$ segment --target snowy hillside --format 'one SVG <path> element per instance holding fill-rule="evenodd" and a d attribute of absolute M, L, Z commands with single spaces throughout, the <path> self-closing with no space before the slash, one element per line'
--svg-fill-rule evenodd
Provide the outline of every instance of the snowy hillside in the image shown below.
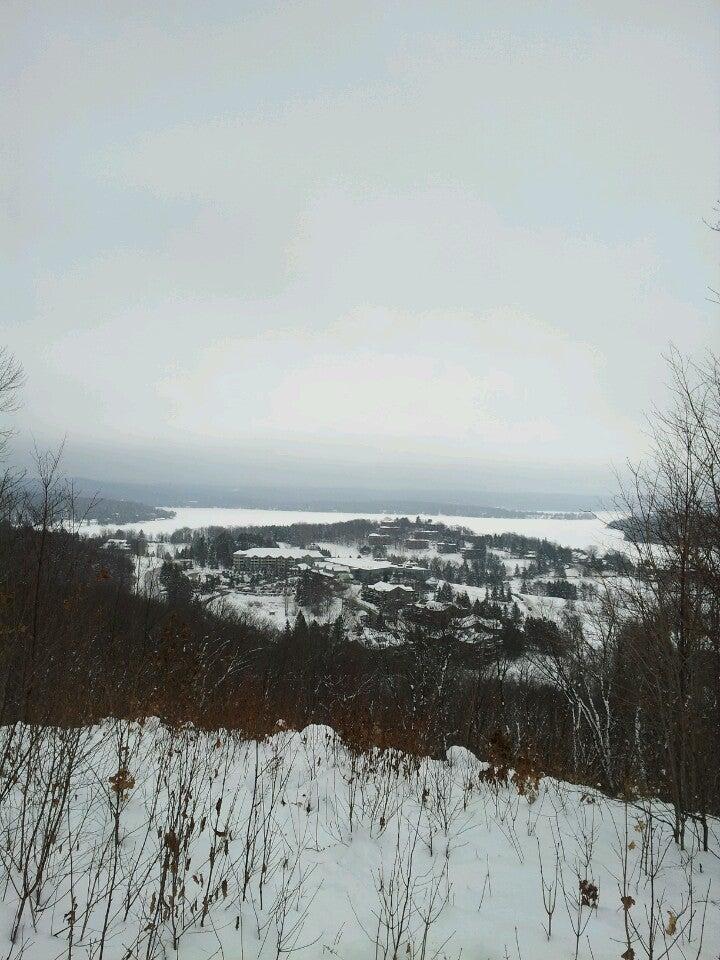
<path fill-rule="evenodd" d="M 668 811 L 659 803 L 621 804 L 586 789 L 535 777 L 532 769 L 513 775 L 480 763 L 467 751 L 454 747 L 447 762 L 416 759 L 396 753 L 352 754 L 328 728 L 310 727 L 302 733 L 282 731 L 261 744 L 234 735 L 171 730 L 151 720 L 144 725 L 112 722 L 90 729 L 3 728 L 0 833 L 2 951 L 7 956 L 43 960 L 64 957 L 122 957 L 253 958 L 471 958 L 475 960 L 559 960 L 566 958 L 717 958 L 720 941 L 718 823 L 713 824 L 710 853 L 680 852 L 673 842 Z"/>

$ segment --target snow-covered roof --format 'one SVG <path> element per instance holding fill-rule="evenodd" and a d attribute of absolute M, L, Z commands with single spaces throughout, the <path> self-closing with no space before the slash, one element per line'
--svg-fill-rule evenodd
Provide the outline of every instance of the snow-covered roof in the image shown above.
<path fill-rule="evenodd" d="M 261 559 L 280 558 L 292 560 L 301 560 L 309 558 L 314 559 L 320 559 L 324 556 L 317 550 L 284 546 L 282 547 L 252 548 L 245 550 L 239 550 L 234 552 L 233 556 L 241 558 L 254 558 Z"/>
<path fill-rule="evenodd" d="M 390 562 L 380 561 L 368 558 L 332 558 L 327 561 L 327 565 L 335 568 L 339 567 L 351 570 L 355 569 L 359 570 L 374 571 L 372 570 L 383 571 L 396 569 L 396 566 Z"/>
<path fill-rule="evenodd" d="M 102 545 L 104 549 L 111 548 L 117 548 L 123 550 L 130 550 L 130 544 L 126 540 L 122 539 L 109 539 Z"/>
<path fill-rule="evenodd" d="M 412 587 L 400 584 L 395 584 L 384 581 L 380 581 L 374 584 L 369 585 L 369 589 L 379 592 L 394 592 L 398 590 L 409 592 L 414 592 Z"/>

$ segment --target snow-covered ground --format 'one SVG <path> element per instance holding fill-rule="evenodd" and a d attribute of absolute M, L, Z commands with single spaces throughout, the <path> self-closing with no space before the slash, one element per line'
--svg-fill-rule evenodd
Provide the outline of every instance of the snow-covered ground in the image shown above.
<path fill-rule="evenodd" d="M 214 604 L 217 610 L 224 604 L 229 604 L 232 609 L 250 615 L 276 627 L 283 628 L 287 620 L 293 624 L 301 608 L 296 604 L 293 591 L 286 597 L 281 594 L 259 593 L 247 593 L 232 590 L 224 593 Z M 304 614 L 307 620 L 314 619 L 321 623 L 334 621 L 342 612 L 342 601 L 338 598 L 332 598 L 328 604 L 324 604 L 317 613 L 303 607 Z"/>
<path fill-rule="evenodd" d="M 278 627 L 283 627 L 287 618 L 293 623 L 296 616 L 296 607 L 292 593 L 287 598 L 279 594 L 265 594 L 243 593 L 233 590 L 224 593 L 214 604 L 215 609 L 219 609 L 226 604 L 236 611 L 258 618 Z"/>
<path fill-rule="evenodd" d="M 247 742 L 238 735 L 167 729 L 152 719 L 144 725 L 109 722 L 87 730 L 0 729 L 3 751 L 14 736 L 9 756 L 12 773 L 0 809 L 2 903 L 0 921 L 3 952 L 10 958 L 160 958 L 250 960 L 293 956 L 299 960 L 405 958 L 412 960 L 611 960 L 644 957 L 651 936 L 657 960 L 716 960 L 720 943 L 718 822 L 711 823 L 712 853 L 682 852 L 672 842 L 667 808 L 656 802 L 625 806 L 593 791 L 548 779 L 495 783 L 482 780 L 485 767 L 464 749 L 452 748 L 448 762 L 415 759 L 396 753 L 352 755 L 328 728 L 312 727 L 301 733 L 281 731 L 263 743 Z M 23 891 L 31 893 L 20 910 Z"/>
<path fill-rule="evenodd" d="M 181 527 L 198 528 L 210 526 L 257 526 L 300 523 L 332 523 L 361 518 L 379 521 L 388 516 L 397 517 L 401 514 L 386 514 L 267 510 L 243 508 L 194 508 L 169 506 L 176 514 L 175 518 L 154 520 L 136 524 L 120 525 L 119 530 L 143 530 L 147 536 L 170 533 Z M 440 515 L 433 515 L 430 519 L 452 525 L 463 525 L 478 534 L 513 532 L 531 537 L 545 538 L 567 547 L 583 549 L 592 546 L 600 550 L 621 549 L 624 542 L 622 533 L 608 528 L 605 521 L 596 518 L 558 519 L 543 518 L 515 519 L 486 518 Z M 98 525 L 90 524 L 84 528 L 90 532 L 99 530 Z"/>

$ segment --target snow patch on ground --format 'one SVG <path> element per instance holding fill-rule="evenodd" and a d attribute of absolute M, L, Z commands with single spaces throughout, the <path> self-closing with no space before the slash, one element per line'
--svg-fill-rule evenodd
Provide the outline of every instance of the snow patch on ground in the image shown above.
<path fill-rule="evenodd" d="M 448 761 L 420 760 L 392 752 L 355 755 L 327 727 L 311 727 L 300 733 L 282 730 L 264 743 L 246 742 L 238 734 L 169 730 L 153 719 L 144 725 L 108 722 L 90 729 L 33 731 L 15 727 L 11 755 L 27 765 L 0 805 L 2 903 L 0 922 L 5 955 L 43 960 L 97 957 L 104 930 L 104 958 L 179 956 L 185 960 L 278 958 L 363 960 L 379 957 L 512 960 L 616 960 L 627 948 L 625 894 L 635 957 L 645 956 L 642 945 L 654 915 L 657 958 L 715 960 L 720 940 L 718 822 L 711 823 L 714 853 L 682 852 L 672 843 L 669 810 L 657 801 L 626 806 L 591 790 L 547 779 L 520 792 L 514 784 L 482 782 L 485 766 L 463 748 L 450 749 Z M 42 800 L 52 767 L 68 748 L 76 755 L 67 794 L 43 807 Z M 41 881 L 16 921 L 21 892 L 36 875 L 46 824 L 54 830 Z M 597 889 L 597 901 L 582 905 L 581 880 Z M 543 899 L 555 903 L 550 939 Z M 647 868 L 655 862 L 654 903 Z M 11 730 L 0 730 L 7 745 Z"/>

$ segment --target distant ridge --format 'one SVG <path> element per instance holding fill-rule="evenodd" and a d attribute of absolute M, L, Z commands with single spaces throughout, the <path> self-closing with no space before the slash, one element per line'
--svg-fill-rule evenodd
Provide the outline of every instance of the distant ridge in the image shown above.
<path fill-rule="evenodd" d="M 108 526 L 142 522 L 161 519 L 170 519 L 176 515 L 174 511 L 128 500 L 78 495 L 73 499 L 74 515 L 73 519 L 94 522 L 100 525 Z"/>
<path fill-rule="evenodd" d="M 96 494 L 107 502 L 130 503 L 158 508 L 177 507 L 208 507 L 327 511 L 443 515 L 513 519 L 523 519 L 540 516 L 568 518 L 589 517 L 599 505 L 599 498 L 570 494 L 505 494 L 478 492 L 476 501 L 434 495 L 426 491 L 405 494 L 323 489 L 245 487 L 233 489 L 226 486 L 193 485 L 178 483 L 152 483 L 92 480 L 87 478 L 75 478 L 76 487 L 85 495 Z"/>

